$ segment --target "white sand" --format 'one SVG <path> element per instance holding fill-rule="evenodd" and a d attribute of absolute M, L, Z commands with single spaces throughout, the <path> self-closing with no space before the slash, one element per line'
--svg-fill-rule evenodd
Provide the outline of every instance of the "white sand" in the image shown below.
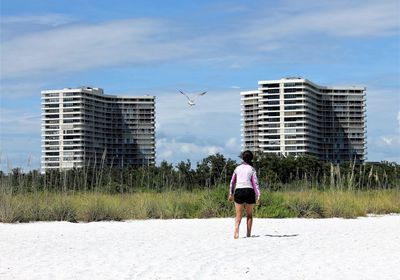
<path fill-rule="evenodd" d="M 357 279 L 400 279 L 400 215 L 391 215 L 387 216 L 350 219 L 254 219 L 254 237 L 233 239 L 233 219 L 183 220 L 155 220 L 115 222 L 79 223 L 57 222 L 20 224 L 0 224 L 0 279 L 178 279 Z M 241 224 L 241 237 L 245 232 L 245 223 Z"/>

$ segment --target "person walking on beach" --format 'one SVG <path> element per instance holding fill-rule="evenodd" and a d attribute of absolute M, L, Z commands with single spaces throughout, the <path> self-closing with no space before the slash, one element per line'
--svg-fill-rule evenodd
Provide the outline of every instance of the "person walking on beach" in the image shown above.
<path fill-rule="evenodd" d="M 242 213 L 245 204 L 247 223 L 247 237 L 251 237 L 251 232 L 253 220 L 252 213 L 253 215 L 253 208 L 254 204 L 259 202 L 260 194 L 256 173 L 252 163 L 253 155 L 251 151 L 244 151 L 242 154 L 242 164 L 236 167 L 232 176 L 230 184 L 229 192 L 229 196 L 228 200 L 230 201 L 234 200 L 235 204 L 235 209 L 236 213 L 235 220 L 234 237 L 236 240 L 239 236 L 239 229 L 242 217 Z"/>

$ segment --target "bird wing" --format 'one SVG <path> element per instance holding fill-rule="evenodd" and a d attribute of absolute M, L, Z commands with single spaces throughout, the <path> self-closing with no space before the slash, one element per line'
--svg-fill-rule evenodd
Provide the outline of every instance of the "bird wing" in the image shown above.
<path fill-rule="evenodd" d="M 203 93 L 196 94 L 193 98 L 193 100 L 198 97 L 203 95 L 207 92 L 201 92 Z"/>
<path fill-rule="evenodd" d="M 185 96 L 189 101 L 193 101 L 189 98 L 189 96 L 183 92 L 179 90 L 179 92 Z"/>

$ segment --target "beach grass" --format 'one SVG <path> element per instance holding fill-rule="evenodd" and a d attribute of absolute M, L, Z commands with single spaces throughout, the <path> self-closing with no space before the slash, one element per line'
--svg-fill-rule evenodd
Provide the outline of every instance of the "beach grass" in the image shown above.
<path fill-rule="evenodd" d="M 234 217 L 234 204 L 227 201 L 227 188 L 222 186 L 209 190 L 179 191 L 167 191 L 161 192 L 147 191 L 119 194 L 110 194 L 98 192 L 76 192 L 72 193 L 48 192 L 44 191 L 31 193 L 11 194 L 4 193 L 0 194 L 0 222 L 8 223 L 38 221 L 54 221 L 87 222 L 107 220 L 118 221 L 132 219 L 170 219 L 195 218 Z M 333 217 L 354 218 L 371 214 L 377 214 L 400 213 L 400 192 L 397 188 L 392 190 L 346 191 L 335 190 L 323 191 L 314 190 L 263 192 L 258 206 L 255 207 L 255 216 L 259 218 L 286 218 L 290 217 L 323 218 Z"/>

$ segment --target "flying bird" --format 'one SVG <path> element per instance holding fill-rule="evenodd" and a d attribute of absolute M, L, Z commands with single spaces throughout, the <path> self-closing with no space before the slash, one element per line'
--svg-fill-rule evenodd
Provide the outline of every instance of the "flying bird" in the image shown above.
<path fill-rule="evenodd" d="M 194 102 L 196 98 L 205 94 L 207 92 L 203 92 L 195 95 L 191 98 L 185 93 L 179 90 L 181 94 L 182 94 L 188 99 L 188 103 L 190 106 L 194 106 L 195 104 Z"/>

